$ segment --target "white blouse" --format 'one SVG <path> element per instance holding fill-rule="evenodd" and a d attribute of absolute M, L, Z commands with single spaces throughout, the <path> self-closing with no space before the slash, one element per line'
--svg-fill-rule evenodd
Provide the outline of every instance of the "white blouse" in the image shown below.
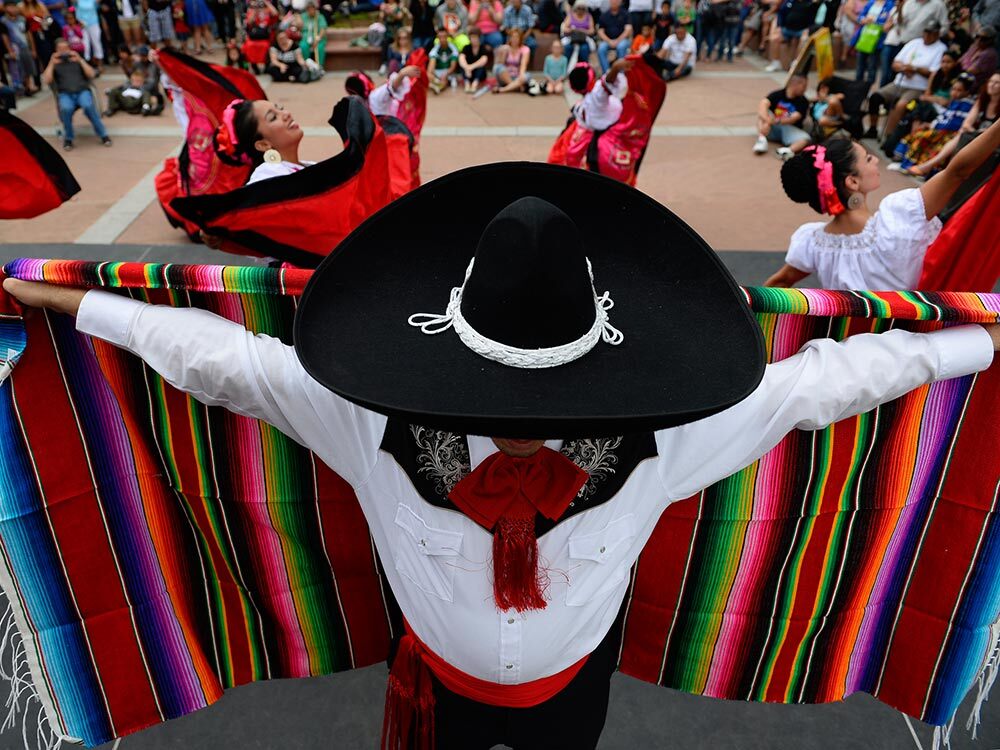
<path fill-rule="evenodd" d="M 886 196 L 860 233 L 852 234 L 833 234 L 825 231 L 828 222 L 811 222 L 803 225 L 792 235 L 785 261 L 790 265 L 805 272 L 816 274 L 821 286 L 828 289 L 889 290 L 913 290 L 919 281 L 926 250 L 940 232 L 942 225 L 938 218 L 927 219 L 922 194 L 918 188 L 899 191 Z"/>
<path fill-rule="evenodd" d="M 259 181 L 276 177 L 289 175 L 315 163 L 310 161 L 303 161 L 300 165 L 293 162 L 282 161 L 274 164 L 265 162 L 256 167 L 248 180 L 247 185 L 249 185 Z"/>

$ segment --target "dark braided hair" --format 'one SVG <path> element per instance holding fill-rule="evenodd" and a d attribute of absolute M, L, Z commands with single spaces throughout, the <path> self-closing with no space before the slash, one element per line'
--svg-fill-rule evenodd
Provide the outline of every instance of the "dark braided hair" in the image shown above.
<path fill-rule="evenodd" d="M 215 136 L 215 151 L 220 160 L 232 166 L 242 166 L 248 163 L 252 167 L 259 166 L 263 161 L 263 154 L 254 146 L 261 137 L 258 128 L 258 124 L 253 109 L 253 100 L 244 100 L 235 105 L 235 115 L 233 119 L 236 141 L 229 150 L 221 145 L 220 132 L 226 125 L 221 125 Z"/>
<path fill-rule="evenodd" d="M 809 146 L 782 165 L 781 172 L 781 182 L 787 196 L 796 203 L 806 203 L 818 213 L 822 213 L 815 161 L 815 146 Z M 833 182 L 842 205 L 847 206 L 850 192 L 845 185 L 846 178 L 855 173 L 857 160 L 853 141 L 848 138 L 839 137 L 826 140 L 823 145 L 826 149 L 825 158 L 832 164 Z"/>

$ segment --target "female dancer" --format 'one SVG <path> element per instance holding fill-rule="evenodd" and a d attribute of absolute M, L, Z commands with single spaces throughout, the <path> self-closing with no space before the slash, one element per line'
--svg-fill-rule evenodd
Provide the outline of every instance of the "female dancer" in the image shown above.
<path fill-rule="evenodd" d="M 942 226 L 937 216 L 961 185 L 1000 145 L 1000 124 L 995 124 L 953 158 L 948 167 L 920 187 L 898 191 L 885 197 L 874 213 L 867 206 L 868 195 L 880 186 L 879 160 L 858 143 L 837 137 L 820 146 L 809 146 L 782 166 L 781 178 L 786 193 L 794 202 L 807 203 L 817 212 L 832 215 L 831 221 L 805 223 L 792 235 L 785 265 L 765 282 L 766 286 L 788 287 L 815 272 L 822 287 L 832 289 L 867 289 L 876 290 L 913 289 L 919 280 L 927 248 L 937 236 Z"/>

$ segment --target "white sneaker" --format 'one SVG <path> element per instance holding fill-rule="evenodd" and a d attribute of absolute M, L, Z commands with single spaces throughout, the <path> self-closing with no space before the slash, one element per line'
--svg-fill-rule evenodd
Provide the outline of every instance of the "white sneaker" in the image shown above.
<path fill-rule="evenodd" d="M 779 147 L 776 151 L 776 156 L 783 161 L 787 161 L 795 155 L 793 151 L 788 147 Z"/>
<path fill-rule="evenodd" d="M 763 154 L 767 152 L 768 148 L 767 139 L 763 136 L 758 136 L 758 138 L 752 149 L 754 154 Z"/>
<path fill-rule="evenodd" d="M 765 72 L 774 72 L 783 71 L 783 68 L 779 60 L 773 60 L 764 68 Z"/>

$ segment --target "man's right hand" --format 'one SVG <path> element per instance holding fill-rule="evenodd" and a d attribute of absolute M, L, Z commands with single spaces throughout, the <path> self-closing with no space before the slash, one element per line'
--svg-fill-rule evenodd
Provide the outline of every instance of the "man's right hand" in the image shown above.
<path fill-rule="evenodd" d="M 31 282 L 12 278 L 8 278 L 3 281 L 3 289 L 24 305 L 33 307 L 46 308 L 58 312 L 75 316 L 82 300 L 88 290 L 55 285 L 41 282 Z"/>

